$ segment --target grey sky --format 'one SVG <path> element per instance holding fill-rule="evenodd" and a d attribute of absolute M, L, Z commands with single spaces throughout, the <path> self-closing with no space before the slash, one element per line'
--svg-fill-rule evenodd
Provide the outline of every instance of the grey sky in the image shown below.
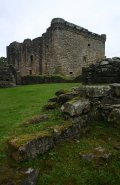
<path fill-rule="evenodd" d="M 101 34 L 105 33 L 107 35 L 106 50 L 106 56 L 109 57 L 116 56 L 120 56 L 120 23 L 119 25 L 120 19 L 120 0 L 0 0 L 0 56 L 6 56 L 6 46 L 10 44 L 11 42 L 16 41 L 22 42 L 26 38 L 30 38 L 32 39 L 36 37 L 41 36 L 41 34 L 45 32 L 46 28 L 48 28 L 52 19 L 56 17 L 60 17 L 68 21 L 78 25 L 86 28 L 96 33 Z"/>

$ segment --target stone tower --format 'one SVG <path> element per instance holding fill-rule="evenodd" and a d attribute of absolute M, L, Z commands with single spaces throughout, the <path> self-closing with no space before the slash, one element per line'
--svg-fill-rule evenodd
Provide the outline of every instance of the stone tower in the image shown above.
<path fill-rule="evenodd" d="M 105 46 L 106 36 L 105 34 L 99 35 L 91 32 L 84 28 L 68 22 L 63 19 L 59 18 L 54 18 L 51 22 L 50 26 L 42 36 L 34 39 L 33 40 L 29 39 L 25 39 L 22 43 L 14 42 L 10 44 L 7 48 L 7 53 L 8 63 L 12 65 L 16 68 L 19 69 L 22 76 L 28 75 L 51 74 L 60 74 L 66 76 L 71 76 L 75 77 L 81 74 L 82 67 L 86 67 L 90 64 L 99 61 L 105 57 Z"/>

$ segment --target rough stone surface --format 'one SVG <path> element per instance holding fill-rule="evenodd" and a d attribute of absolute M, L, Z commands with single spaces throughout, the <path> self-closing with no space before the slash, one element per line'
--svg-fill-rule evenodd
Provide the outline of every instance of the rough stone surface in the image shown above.
<path fill-rule="evenodd" d="M 111 85 L 109 89 L 107 86 L 104 90 L 97 86 L 93 88 L 93 86 L 89 88 L 93 90 L 88 93 L 88 88 L 89 87 L 85 88 L 83 86 L 84 92 L 84 97 L 79 96 L 77 97 L 71 96 L 71 100 L 68 101 L 62 105 L 61 110 L 62 108 L 63 118 L 65 119 L 63 124 L 56 125 L 51 127 L 47 128 L 47 131 L 42 131 L 34 134 L 21 136 L 13 139 L 8 142 L 8 145 L 10 149 L 12 157 L 17 160 L 28 160 L 32 158 L 36 158 L 38 155 L 43 154 L 51 149 L 58 143 L 67 139 L 78 138 L 82 135 L 86 133 L 88 130 L 93 121 L 98 121 L 99 116 L 103 122 L 104 120 L 108 121 L 110 125 L 115 127 L 119 129 L 120 127 L 120 104 L 115 103 L 120 100 L 120 97 L 118 96 L 115 97 L 115 102 L 111 100 L 110 104 L 108 100 L 110 98 L 114 100 L 114 94 L 110 88 L 114 86 Z M 94 158 L 96 159 L 96 158 L 108 160 L 111 155 L 109 152 L 104 152 L 104 148 L 99 147 L 94 149 L 96 150 L 87 154 L 83 154 L 83 158 L 90 160 Z M 73 88 L 70 93 L 74 95 L 77 90 L 78 94 L 83 89 L 79 89 Z M 105 100 L 103 104 L 103 99 L 105 98 L 107 97 L 106 102 Z M 57 106 L 61 106 L 60 104 L 57 104 Z M 86 99 L 86 96 L 87 92 L 87 97 Z M 58 97 L 61 96 L 60 94 Z"/>
<path fill-rule="evenodd" d="M 58 103 L 63 104 L 68 101 L 72 99 L 72 98 L 76 96 L 72 93 L 70 92 L 68 93 L 59 95 L 58 98 Z"/>
<path fill-rule="evenodd" d="M 13 87 L 17 84 L 20 84 L 21 78 L 20 80 L 20 75 L 19 71 L 17 71 L 14 67 L 10 66 L 5 66 L 7 67 L 0 68 L 0 87 L 2 88 L 9 87 Z"/>
<path fill-rule="evenodd" d="M 28 160 L 34 158 L 36 158 L 38 155 L 46 153 L 48 151 L 56 145 L 56 144 L 61 142 L 62 141 L 74 138 L 78 138 L 87 132 L 89 128 L 89 118 L 86 114 L 85 116 L 79 117 L 76 118 L 78 119 L 73 118 L 72 120 L 69 120 L 69 123 L 54 126 L 50 128 L 50 133 L 44 134 L 44 132 L 40 134 L 37 135 L 39 136 L 33 136 L 29 135 L 27 139 L 21 138 L 16 138 L 9 141 L 8 144 L 11 155 L 15 160 Z M 22 143 L 21 144 L 21 139 L 24 142 Z M 19 143 L 20 141 L 20 145 Z"/>
<path fill-rule="evenodd" d="M 89 120 L 88 116 L 80 116 L 78 117 L 69 119 L 70 124 L 58 126 L 56 126 L 53 128 L 53 132 L 55 144 L 68 139 L 79 138 L 89 130 Z"/>
<path fill-rule="evenodd" d="M 105 162 L 111 158 L 112 154 L 111 153 L 106 151 L 105 148 L 99 147 L 95 148 L 92 152 L 91 150 L 91 153 L 81 154 L 80 152 L 80 156 L 85 159 L 85 160 L 90 161 L 94 159 L 100 160 L 104 160 L 104 162 Z"/>
<path fill-rule="evenodd" d="M 108 86 L 86 86 L 82 88 L 84 89 L 83 90 L 84 96 L 91 98 L 96 98 L 105 97 L 108 93 L 110 89 L 110 87 Z"/>
<path fill-rule="evenodd" d="M 108 121 L 111 125 L 120 129 L 120 107 L 118 108 L 114 108 L 110 113 L 108 117 Z"/>
<path fill-rule="evenodd" d="M 8 63 L 11 64 L 20 70 L 22 76 L 26 75 L 43 74 L 59 74 L 72 77 L 75 77 L 81 74 L 82 68 L 83 67 L 89 66 L 89 64 L 99 61 L 105 57 L 105 43 L 106 37 L 104 34 L 100 35 L 91 32 L 83 28 L 68 22 L 63 19 L 57 18 L 52 20 L 51 25 L 44 34 L 40 37 L 33 39 L 34 40 L 29 39 L 25 39 L 22 43 L 14 42 L 10 44 L 7 48 L 7 53 Z"/>
<path fill-rule="evenodd" d="M 54 145 L 53 138 L 48 132 L 41 132 L 43 133 L 39 133 L 36 135 L 30 135 L 26 137 L 28 138 L 24 139 L 24 135 L 22 139 L 22 137 L 13 139 L 9 141 L 8 146 L 9 144 L 10 149 L 12 152 L 12 157 L 16 160 L 26 160 L 37 157 L 39 154 L 43 154 L 49 150 L 49 149 L 53 148 Z M 23 141 L 23 143 L 20 142 Z"/>
<path fill-rule="evenodd" d="M 115 84 L 117 83 L 109 85 L 111 86 L 111 92 L 113 96 L 115 96 L 120 97 L 120 84 Z"/>
<path fill-rule="evenodd" d="M 69 114 L 71 116 L 77 116 L 82 114 L 87 113 L 90 111 L 90 102 L 88 100 L 84 99 L 80 100 L 75 100 L 67 102 L 63 105 L 62 106 L 61 108 L 62 112 Z"/>
<path fill-rule="evenodd" d="M 31 168 L 29 168 L 25 173 L 25 177 L 22 183 L 20 184 L 23 185 L 36 185 L 37 184 L 37 180 L 39 172 L 38 170 L 35 170 Z"/>
<path fill-rule="evenodd" d="M 120 81 L 120 58 L 116 57 L 110 59 L 108 58 L 107 58 L 89 66 L 90 67 L 84 68 L 82 70 L 82 79 L 83 83 L 87 84 L 104 83 L 119 83 Z"/>

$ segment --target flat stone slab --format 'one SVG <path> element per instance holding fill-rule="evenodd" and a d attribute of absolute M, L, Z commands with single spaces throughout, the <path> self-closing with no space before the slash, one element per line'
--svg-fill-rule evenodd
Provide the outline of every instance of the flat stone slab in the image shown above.
<path fill-rule="evenodd" d="M 86 113 L 90 111 L 90 104 L 89 100 L 86 99 L 76 100 L 73 99 L 73 100 L 67 102 L 63 105 L 62 105 L 61 109 L 63 113 L 66 113 L 70 115 L 71 116 L 78 116 L 82 114 L 82 113 Z"/>
<path fill-rule="evenodd" d="M 107 95 L 110 89 L 110 87 L 108 86 L 84 86 L 83 89 L 84 95 L 85 95 L 90 98 L 98 98 L 103 97 Z"/>

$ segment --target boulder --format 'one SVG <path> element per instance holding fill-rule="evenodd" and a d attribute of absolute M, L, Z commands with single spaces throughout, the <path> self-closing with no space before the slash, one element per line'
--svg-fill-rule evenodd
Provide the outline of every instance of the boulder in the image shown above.
<path fill-rule="evenodd" d="M 72 100 L 67 102 L 63 105 L 62 105 L 61 109 L 63 113 L 66 113 L 71 116 L 78 116 L 82 114 L 87 113 L 90 111 L 90 104 L 89 100 L 85 99 L 75 100 L 74 99 Z"/>

